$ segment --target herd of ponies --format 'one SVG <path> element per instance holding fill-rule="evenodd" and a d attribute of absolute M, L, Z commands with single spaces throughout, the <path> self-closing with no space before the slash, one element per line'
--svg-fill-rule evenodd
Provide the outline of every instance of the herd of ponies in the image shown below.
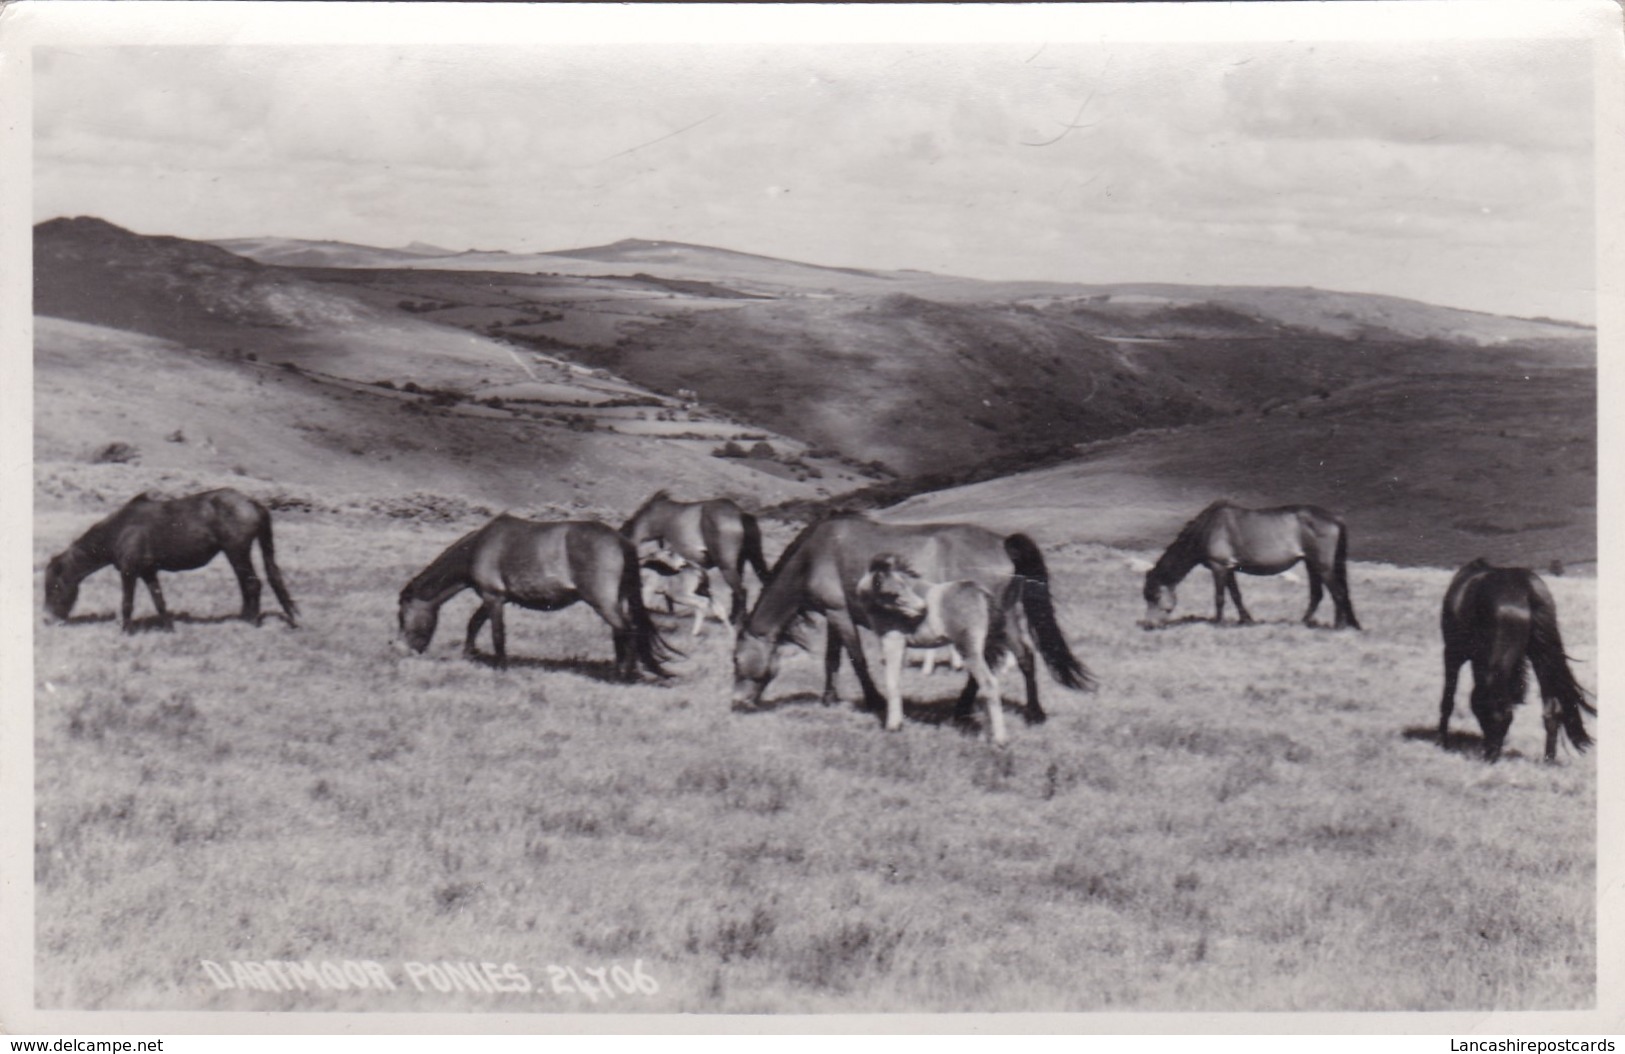
<path fill-rule="evenodd" d="M 1038 658 L 1065 688 L 1091 691 L 1096 678 L 1073 653 L 1057 620 L 1045 558 L 1031 538 L 964 524 L 887 525 L 856 513 L 834 513 L 805 527 L 769 568 L 756 519 L 728 498 L 684 503 L 660 490 L 617 529 L 595 521 L 537 522 L 503 514 L 452 544 L 408 583 L 399 594 L 398 639 L 418 653 L 432 641 L 441 605 L 466 589 L 481 600 L 466 628 L 464 654 L 475 658 L 477 634 L 488 625 L 496 665 L 506 663 L 505 606 L 550 612 L 584 601 L 611 627 L 616 676 L 631 682 L 643 672 L 667 679 L 667 664 L 679 656 L 649 614 L 654 598 L 693 610 L 696 635 L 708 616 L 727 620 L 735 630 L 733 708 L 758 709 L 786 643 L 809 647 L 817 615 L 826 625 L 824 704 L 836 702 L 835 678 L 844 653 L 863 689 L 864 705 L 893 730 L 902 728 L 901 674 L 909 649 L 950 649 L 955 666 L 969 670 L 955 717 L 970 717 L 981 698 L 987 735 L 1001 748 L 1007 741 L 997 671 L 1015 665 L 1024 680 L 1028 724 L 1044 721 L 1036 674 Z M 1569 670 L 1551 592 L 1529 569 L 1495 567 L 1480 558 L 1459 569 L 1445 593 L 1441 616 L 1445 676 L 1437 740 L 1445 746 L 1460 667 L 1472 663 L 1471 708 L 1480 725 L 1484 758 L 1498 759 L 1532 667 L 1543 702 L 1546 761 L 1554 761 L 1560 729 L 1579 752 L 1592 744 L 1581 714 L 1597 712 Z M 300 617 L 275 559 L 270 511 L 260 503 L 230 488 L 173 499 L 143 493 L 89 529 L 47 563 L 44 587 L 46 613 L 66 623 L 85 577 L 111 564 L 122 578 L 122 628 L 131 633 L 137 583 L 145 583 L 162 629 L 173 629 L 157 573 L 198 569 L 223 552 L 240 582 L 243 620 L 260 623 L 262 585 L 250 555 L 257 540 L 266 578 L 290 626 Z M 1176 604 L 1176 586 L 1200 564 L 1213 575 L 1216 623 L 1223 620 L 1227 593 L 1241 622 L 1250 622 L 1235 575 L 1273 575 L 1302 563 L 1309 579 L 1309 626 L 1325 592 L 1331 593 L 1335 628 L 1359 630 L 1347 579 L 1347 531 L 1339 518 L 1311 504 L 1252 510 L 1219 500 L 1191 519 L 1145 575 L 1146 629 L 1167 624 Z M 870 673 L 858 627 L 867 628 L 881 640 L 884 693 Z M 720 574 L 731 596 L 726 607 L 710 592 L 710 573 Z M 746 569 L 762 584 L 754 607 L 747 607 Z"/>

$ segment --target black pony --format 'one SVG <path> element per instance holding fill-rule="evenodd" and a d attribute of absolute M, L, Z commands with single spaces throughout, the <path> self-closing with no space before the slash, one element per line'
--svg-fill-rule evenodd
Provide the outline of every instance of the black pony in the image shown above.
<path fill-rule="evenodd" d="M 1576 750 L 1583 751 L 1593 743 L 1583 724 L 1582 712 L 1597 714 L 1571 673 L 1559 630 L 1555 604 L 1548 587 L 1538 575 L 1525 568 L 1498 568 L 1479 558 L 1459 569 L 1446 592 L 1441 617 L 1444 652 L 1445 684 L 1440 708 L 1439 743 L 1445 745 L 1461 664 L 1471 661 L 1474 681 L 1470 704 L 1483 732 L 1483 755 L 1489 762 L 1498 759 L 1512 721 L 1514 707 L 1522 703 L 1527 689 L 1527 670 L 1532 665 L 1542 695 L 1546 733 L 1545 760 L 1554 761 L 1560 726 Z"/>
<path fill-rule="evenodd" d="M 66 621 L 74 606 L 82 579 L 112 564 L 121 576 L 123 591 L 121 611 L 123 631 L 131 633 L 136 582 L 146 583 L 163 629 L 172 630 L 173 620 L 165 605 L 157 572 L 200 569 L 223 551 L 238 579 L 243 599 L 242 619 L 259 624 L 261 585 L 250 557 L 254 541 L 259 541 L 267 578 L 291 626 L 297 624 L 297 610 L 275 561 L 270 512 L 261 504 L 234 489 L 220 489 L 168 501 L 149 494 L 138 495 L 113 514 L 93 526 L 48 563 L 45 576 L 45 604 L 50 615 Z"/>

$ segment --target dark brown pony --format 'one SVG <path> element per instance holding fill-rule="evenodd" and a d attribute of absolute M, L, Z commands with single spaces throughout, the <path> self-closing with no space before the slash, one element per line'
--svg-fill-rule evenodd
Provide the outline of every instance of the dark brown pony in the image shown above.
<path fill-rule="evenodd" d="M 854 514 L 839 514 L 806 527 L 780 558 L 736 642 L 733 705 L 738 711 L 757 708 L 766 684 L 776 675 L 779 644 L 804 644 L 805 616 L 824 615 L 828 625 L 823 702 L 835 701 L 835 678 L 843 648 L 850 657 L 868 708 L 880 711 L 884 702 L 870 675 L 856 627 L 869 624 L 856 587 L 877 556 L 894 553 L 928 581 L 971 581 L 996 598 L 1007 644 L 1021 669 L 1027 689 L 1026 719 L 1033 724 L 1045 719 L 1035 679 L 1034 644 L 1059 683 L 1073 689 L 1091 689 L 1095 681 L 1086 667 L 1073 655 L 1056 621 L 1045 562 L 1036 545 L 1025 534 L 1003 536 L 979 527 L 960 524 L 888 525 Z M 959 700 L 959 713 L 970 714 L 976 697 L 977 681 L 970 677 Z"/>
<path fill-rule="evenodd" d="M 617 675 L 628 681 L 636 680 L 638 663 L 660 678 L 669 676 L 662 664 L 675 654 L 666 644 L 643 605 L 639 563 L 633 545 L 606 525 L 591 521 L 533 522 L 504 514 L 454 543 L 403 588 L 399 597 L 399 627 L 404 640 L 413 651 L 423 652 L 433 638 L 441 605 L 465 589 L 474 588 L 482 601 L 468 624 L 463 653 L 474 657 L 478 632 L 489 620 L 496 663 L 506 664 L 504 605 L 511 602 L 531 610 L 554 611 L 584 600 L 611 626 Z"/>
<path fill-rule="evenodd" d="M 1213 577 L 1215 593 L 1215 622 L 1223 622 L 1226 589 L 1234 599 L 1241 624 L 1254 621 L 1244 605 L 1235 578 L 1237 572 L 1255 575 L 1278 575 L 1302 561 L 1309 576 L 1309 605 L 1302 621 L 1311 626 L 1325 587 L 1330 590 L 1335 608 L 1335 627 L 1360 629 L 1349 594 L 1347 575 L 1347 529 L 1338 517 L 1313 505 L 1298 505 L 1256 510 L 1217 500 L 1188 522 L 1146 575 L 1143 592 L 1147 605 L 1146 626 L 1166 624 L 1177 602 L 1175 587 L 1198 565 L 1207 566 Z"/>
<path fill-rule="evenodd" d="M 1483 733 L 1483 757 L 1490 762 L 1499 759 L 1516 706 L 1522 703 L 1527 689 L 1527 669 L 1532 666 L 1542 695 L 1546 735 L 1545 760 L 1554 762 L 1559 728 L 1563 729 L 1577 752 L 1586 750 L 1593 743 L 1584 726 L 1582 712 L 1597 714 L 1570 671 L 1558 624 L 1555 603 L 1546 584 L 1537 574 L 1525 568 L 1498 568 L 1479 558 L 1459 569 L 1447 590 L 1440 619 L 1444 646 L 1445 685 L 1440 708 L 1439 743 L 1445 745 L 1461 664 L 1471 661 L 1474 683 L 1470 701 Z"/>
<path fill-rule="evenodd" d="M 747 607 L 744 572 L 747 565 L 754 568 L 760 581 L 765 584 L 769 574 L 762 550 L 760 529 L 755 517 L 741 509 L 733 500 L 722 498 L 689 503 L 673 500 L 664 489 L 649 497 L 621 528 L 621 533 L 635 545 L 656 539 L 699 568 L 718 568 L 729 588 L 732 596 L 731 621 L 736 627 L 743 618 Z"/>
<path fill-rule="evenodd" d="M 45 573 L 45 604 L 50 615 L 66 621 L 75 605 L 80 583 L 89 575 L 112 564 L 122 579 L 121 623 L 125 632 L 133 632 L 132 616 L 137 581 L 146 583 L 163 629 L 174 629 L 158 580 L 158 572 L 192 570 L 203 567 L 224 551 L 238 580 L 243 600 L 242 619 L 259 624 L 261 584 L 251 559 L 252 544 L 258 539 L 268 580 L 291 626 L 297 624 L 298 612 L 275 561 L 270 512 L 262 505 L 234 489 L 221 489 L 172 500 L 141 494 L 82 534 L 73 544 L 50 560 Z"/>

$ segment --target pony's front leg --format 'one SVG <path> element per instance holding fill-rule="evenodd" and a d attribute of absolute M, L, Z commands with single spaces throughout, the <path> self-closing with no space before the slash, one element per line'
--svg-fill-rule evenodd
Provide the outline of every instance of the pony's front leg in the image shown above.
<path fill-rule="evenodd" d="M 499 669 L 506 667 L 506 649 L 504 612 L 504 601 L 499 597 L 494 597 L 488 603 L 495 662 Z"/>
<path fill-rule="evenodd" d="M 473 659 L 478 657 L 477 640 L 477 635 L 490 617 L 490 601 L 482 601 L 481 605 L 474 612 L 468 624 L 463 652 L 465 658 Z"/>
<path fill-rule="evenodd" d="M 1447 745 L 1449 724 L 1453 712 L 1455 698 L 1457 691 L 1460 668 L 1465 660 L 1447 651 L 1444 660 L 1444 686 L 1440 706 L 1440 715 L 1438 727 L 1438 742 L 1441 749 Z"/>
<path fill-rule="evenodd" d="M 1236 572 L 1232 569 L 1225 575 L 1225 583 L 1228 590 L 1235 603 L 1238 614 L 1238 621 L 1242 624 L 1250 624 L 1254 622 L 1253 618 L 1244 606 L 1237 581 Z"/>
<path fill-rule="evenodd" d="M 826 707 L 838 702 L 836 683 L 842 649 L 840 637 L 832 626 L 828 626 L 826 630 L 825 671 L 825 681 L 820 703 Z"/>
<path fill-rule="evenodd" d="M 1215 615 L 1213 620 L 1215 624 L 1222 624 L 1224 618 L 1225 598 L 1225 580 L 1224 573 L 1220 568 L 1214 567 L 1210 569 L 1213 579 L 1215 594 Z"/>
<path fill-rule="evenodd" d="M 142 576 L 146 584 L 156 609 L 162 629 L 167 632 L 172 632 L 174 628 L 173 619 L 166 607 L 156 571 L 152 571 Z"/>
<path fill-rule="evenodd" d="M 857 629 L 848 613 L 844 611 L 828 611 L 826 618 L 832 632 L 838 634 L 840 646 L 845 648 L 864 694 L 864 708 L 871 711 L 880 711 L 884 701 L 871 676 Z M 832 700 L 834 696 L 832 656 L 826 654 L 826 675 L 825 700 Z M 838 663 L 838 651 L 833 655 L 833 660 Z"/>
<path fill-rule="evenodd" d="M 121 604 L 121 626 L 124 633 L 129 634 L 134 632 L 132 618 L 136 586 L 139 578 L 135 575 L 121 572 L 122 599 Z"/>
<path fill-rule="evenodd" d="M 897 630 L 883 633 L 881 641 L 884 679 L 887 705 L 885 724 L 886 730 L 894 732 L 901 731 L 903 726 L 903 708 L 900 685 L 902 672 L 906 659 L 906 636 Z"/>

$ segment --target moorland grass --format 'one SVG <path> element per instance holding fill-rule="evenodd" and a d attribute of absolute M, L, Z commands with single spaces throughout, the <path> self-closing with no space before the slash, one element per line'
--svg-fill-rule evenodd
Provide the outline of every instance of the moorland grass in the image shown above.
<path fill-rule="evenodd" d="M 510 615 L 508 671 L 461 659 L 461 632 L 473 600 L 454 600 L 428 653 L 405 657 L 391 647 L 396 591 L 465 525 L 282 517 L 277 554 L 306 617 L 303 628 L 236 623 L 236 589 L 224 566 L 165 578 L 171 608 L 187 614 L 173 634 L 118 632 L 116 580 L 107 572 L 86 582 L 76 623 L 36 630 L 37 1000 L 41 1008 L 124 1009 L 810 1012 L 859 1011 L 1568 1009 L 1593 1005 L 1595 978 L 1595 765 L 1590 755 L 1541 765 L 1539 707 L 1520 711 L 1502 764 L 1480 763 L 1464 686 L 1451 751 L 1432 741 L 1441 673 L 1435 619 L 1448 572 L 1354 564 L 1351 579 L 1364 634 L 1301 627 L 1302 586 L 1269 579 L 1242 583 L 1260 625 L 1244 628 L 1193 622 L 1142 632 L 1138 581 L 1118 551 L 1078 544 L 1049 552 L 1062 625 L 1104 686 L 1093 696 L 1044 685 L 1049 724 L 1013 727 L 1008 753 L 941 721 L 959 681 L 910 675 L 911 721 L 895 736 L 849 705 L 819 707 L 820 659 L 792 653 L 759 714 L 729 712 L 730 644 L 719 627 L 695 642 L 671 621 L 672 639 L 690 652 L 670 683 L 611 684 L 608 629 L 586 610 Z M 402 987 L 394 992 L 219 992 L 199 967 L 202 960 L 378 960 Z M 416 992 L 401 973 L 405 961 L 514 962 L 540 993 Z M 659 991 L 611 999 L 554 991 L 550 967 L 631 967 L 639 961 Z M 1594 581 L 1552 578 L 1569 651 L 1583 661 L 1597 654 Z M 36 546 L 38 565 L 65 533 L 54 518 Z"/>

